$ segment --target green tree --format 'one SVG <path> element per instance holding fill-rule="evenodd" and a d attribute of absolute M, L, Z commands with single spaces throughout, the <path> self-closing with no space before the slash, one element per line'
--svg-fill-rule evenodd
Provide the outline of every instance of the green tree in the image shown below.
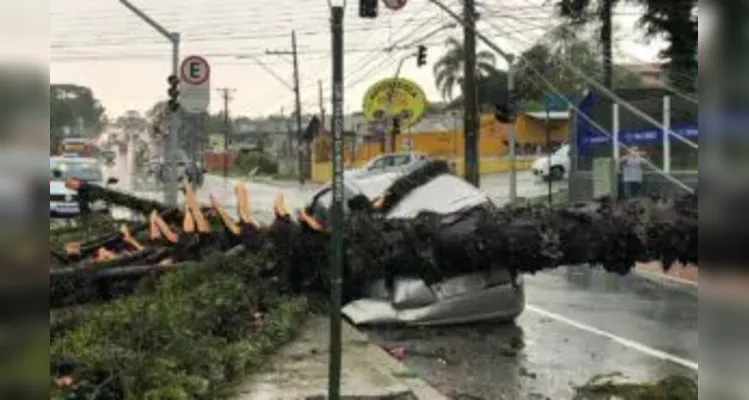
<path fill-rule="evenodd" d="M 576 69 L 584 72 L 586 76 L 600 81 L 603 76 L 602 64 L 598 60 L 596 44 L 567 35 L 561 43 L 558 37 L 552 35 L 548 40 L 540 42 L 520 55 L 516 72 L 516 85 L 521 101 L 531 103 L 542 103 L 545 93 L 552 93 L 556 91 L 570 99 L 577 99 L 584 95 L 589 87 L 585 79 L 568 67 L 573 64 Z M 641 77 L 621 68 L 614 68 L 614 74 L 615 86 L 622 88 L 635 88 L 643 85 Z"/>
<path fill-rule="evenodd" d="M 606 2 L 612 2 L 614 6 L 625 1 L 634 4 L 645 6 L 645 11 L 640 21 L 649 38 L 662 37 L 668 41 L 668 46 L 662 51 L 661 56 L 668 61 L 666 68 L 671 84 L 688 92 L 695 92 L 698 73 L 698 61 L 697 57 L 698 43 L 698 0 L 681 0 L 677 2 L 673 0 L 556 0 L 560 15 L 567 18 L 575 24 L 600 23 L 603 18 L 602 14 L 603 6 Z"/>
<path fill-rule="evenodd" d="M 52 135 L 60 134 L 67 129 L 74 133 L 79 125 L 79 121 L 83 122 L 84 134 L 90 137 L 98 135 L 106 127 L 107 119 L 104 107 L 96 98 L 90 88 L 72 84 L 50 84 L 50 130 Z"/>
<path fill-rule="evenodd" d="M 463 43 L 455 38 L 451 37 L 446 41 L 447 52 L 438 59 L 433 68 L 437 88 L 439 89 L 444 99 L 449 100 L 453 100 L 455 86 L 462 87 L 463 81 L 463 76 L 466 54 Z M 496 70 L 495 66 L 496 58 L 492 52 L 486 51 L 479 51 L 476 56 L 477 68 L 477 76 L 484 77 L 494 74 Z"/>

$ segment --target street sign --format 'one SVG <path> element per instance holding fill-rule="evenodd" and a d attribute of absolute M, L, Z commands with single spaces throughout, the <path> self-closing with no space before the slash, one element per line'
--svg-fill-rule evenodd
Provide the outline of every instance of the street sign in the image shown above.
<path fill-rule="evenodd" d="M 383 2 L 387 8 L 391 9 L 392 10 L 399 10 L 403 8 L 406 4 L 408 0 L 383 0 Z"/>
<path fill-rule="evenodd" d="M 210 103 L 211 92 L 210 89 L 210 66 L 205 58 L 195 55 L 184 58 L 180 67 L 180 104 L 183 110 L 189 113 L 200 113 L 206 111 Z"/>
<path fill-rule="evenodd" d="M 414 82 L 401 78 L 394 79 L 388 78 L 380 81 L 369 88 L 365 95 L 363 102 L 363 111 L 365 119 L 370 122 L 388 125 L 392 122 L 393 117 L 399 117 L 401 129 L 407 129 L 417 124 L 423 117 L 428 106 L 428 102 L 423 89 Z"/>

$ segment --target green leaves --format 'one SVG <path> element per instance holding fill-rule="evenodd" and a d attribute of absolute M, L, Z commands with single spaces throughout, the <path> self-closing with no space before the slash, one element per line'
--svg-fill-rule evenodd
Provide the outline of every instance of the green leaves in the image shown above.
<path fill-rule="evenodd" d="M 245 255 L 226 259 L 211 270 L 196 264 L 183 264 L 177 270 L 164 276 L 153 291 L 140 293 L 95 309 L 88 315 L 85 323 L 60 339 L 50 342 L 50 358 L 74 357 L 91 370 L 82 376 L 94 381 L 86 393 L 94 389 L 95 371 L 107 371 L 118 378 L 129 398 L 156 399 L 213 399 L 230 383 L 243 376 L 250 369 L 261 365 L 276 347 L 293 338 L 308 309 L 305 300 L 281 297 L 259 278 L 257 266 L 264 260 Z M 255 317 L 262 314 L 262 324 L 258 325 Z"/>

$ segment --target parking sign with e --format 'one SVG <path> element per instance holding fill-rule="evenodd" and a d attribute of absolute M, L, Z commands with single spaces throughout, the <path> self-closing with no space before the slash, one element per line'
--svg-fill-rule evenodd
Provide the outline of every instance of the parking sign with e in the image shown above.
<path fill-rule="evenodd" d="M 210 77 L 211 73 L 210 66 L 205 58 L 195 55 L 184 58 L 180 67 L 180 79 L 181 83 L 180 92 L 180 103 L 183 109 L 189 113 L 199 113 L 207 110 L 210 102 Z"/>
<path fill-rule="evenodd" d="M 184 59 L 182 63 L 181 74 L 181 79 L 184 84 L 191 85 L 201 85 L 207 82 L 210 77 L 210 67 L 207 61 L 203 57 L 197 56 L 191 56 Z"/>

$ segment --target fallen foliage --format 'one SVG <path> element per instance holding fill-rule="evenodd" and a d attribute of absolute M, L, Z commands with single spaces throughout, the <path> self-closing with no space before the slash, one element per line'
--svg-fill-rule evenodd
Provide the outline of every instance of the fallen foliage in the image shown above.
<path fill-rule="evenodd" d="M 84 321 L 77 321 L 72 328 L 50 343 L 51 399 L 206 399 L 215 399 L 225 392 L 228 385 L 262 363 L 273 350 L 293 338 L 307 311 L 306 300 L 286 296 L 274 282 L 261 279 L 259 266 L 262 260 L 252 257 L 231 257 L 215 256 L 210 269 L 194 264 L 185 264 L 147 290 L 140 290 L 131 296 L 89 310 Z M 67 388 L 59 388 L 70 381 L 75 382 Z"/>
<path fill-rule="evenodd" d="M 698 384 L 696 380 L 684 376 L 674 375 L 655 382 L 645 383 L 618 383 L 611 379 L 594 379 L 586 385 L 576 388 L 576 394 L 574 400 L 698 400 Z"/>

